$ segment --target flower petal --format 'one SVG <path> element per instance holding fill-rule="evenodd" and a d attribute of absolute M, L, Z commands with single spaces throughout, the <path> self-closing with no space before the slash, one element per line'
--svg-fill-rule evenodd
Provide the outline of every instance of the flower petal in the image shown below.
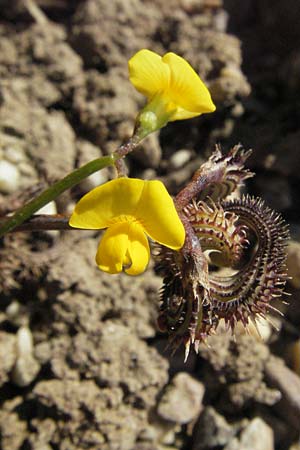
<path fill-rule="evenodd" d="M 143 229 L 140 225 L 134 223 L 130 225 L 129 238 L 128 255 L 131 261 L 131 266 L 127 269 L 125 269 L 125 272 L 130 275 L 137 275 L 143 272 L 146 268 L 148 264 L 150 257 L 150 252 L 148 240 Z"/>
<path fill-rule="evenodd" d="M 96 256 L 96 260 L 98 267 L 102 270 L 111 274 L 121 273 L 124 268 L 127 274 L 132 275 L 138 275 L 144 271 L 149 261 L 150 255 L 149 243 L 143 229 L 140 225 L 133 223 L 118 223 L 108 228 L 101 239 Z"/>
<path fill-rule="evenodd" d="M 170 117 L 169 122 L 175 121 L 178 120 L 183 120 L 193 118 L 198 116 L 201 114 L 198 112 L 192 112 L 188 111 L 181 107 L 177 107 L 175 113 Z"/>
<path fill-rule="evenodd" d="M 134 216 L 136 208 L 139 203 L 144 187 L 145 181 L 139 179 L 123 178 L 119 178 L 108 182 L 92 190 L 80 199 L 81 200 L 77 203 L 69 221 L 70 226 L 85 229 L 101 229 L 109 226 L 116 221 L 126 221 L 126 216 Z"/>
<path fill-rule="evenodd" d="M 163 183 L 157 180 L 156 180 L 146 182 L 138 207 L 135 214 L 137 219 L 143 226 L 146 233 L 154 240 L 172 249 L 178 250 L 183 246 L 185 238 L 185 230 L 176 210 L 172 199 L 168 193 Z"/>
<path fill-rule="evenodd" d="M 163 63 L 162 58 L 156 53 L 146 49 L 142 49 L 135 54 L 128 62 L 129 74 L 129 78 L 131 82 L 138 91 L 150 99 L 156 94 L 165 90 L 168 89 L 170 76 L 170 70 L 167 64 Z"/>
<path fill-rule="evenodd" d="M 197 115 L 204 113 L 215 111 L 215 106 L 212 100 L 209 92 L 205 85 L 197 74 L 187 61 L 171 52 L 166 54 L 162 57 L 162 61 L 169 66 L 171 75 L 168 94 L 171 100 L 177 105 L 181 107 L 188 112 L 193 112 Z M 185 118 L 181 110 L 180 117 L 172 117 L 172 120 L 182 119 L 191 117 L 189 113 Z"/>
<path fill-rule="evenodd" d="M 126 255 L 128 247 L 128 231 L 130 224 L 128 223 L 119 223 L 114 225 L 107 229 L 103 235 L 97 250 L 96 258 L 96 262 L 98 266 L 102 271 L 114 274 L 122 272 L 124 265 L 128 264 L 128 259 Z"/>

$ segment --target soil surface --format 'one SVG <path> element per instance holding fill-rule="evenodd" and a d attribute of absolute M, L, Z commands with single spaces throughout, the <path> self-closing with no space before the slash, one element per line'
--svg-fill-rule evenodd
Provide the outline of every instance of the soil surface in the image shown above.
<path fill-rule="evenodd" d="M 300 243 L 300 202 L 299 198 L 300 176 L 299 142 L 300 138 L 300 9 L 293 0 L 244 0 L 238 4 L 232 0 L 73 0 L 0 1 L 0 213 L 8 214 L 47 186 L 86 162 L 113 150 L 131 135 L 135 118 L 144 101 L 128 81 L 127 60 L 142 47 L 161 53 L 173 51 L 185 57 L 206 82 L 217 106 L 216 113 L 188 121 L 171 123 L 158 134 L 149 137 L 127 160 L 130 175 L 148 179 L 158 178 L 164 181 L 171 194 L 176 194 L 219 142 L 225 151 L 238 142 L 254 150 L 248 166 L 258 175 L 245 186 L 248 193 L 264 198 L 269 206 L 281 213 L 291 226 L 288 264 L 293 278 L 287 285 L 289 305 L 279 300 L 276 305 L 284 314 L 269 317 L 275 327 L 266 322 L 259 325 L 261 340 L 254 329 L 247 335 L 241 327 L 233 337 L 222 329 L 185 362 L 182 349 L 173 355 L 166 349 L 167 337 L 158 332 L 156 322 L 159 306 L 159 291 L 162 281 L 153 271 L 153 265 L 140 277 L 112 276 L 100 272 L 93 261 L 100 233 L 88 231 L 17 233 L 6 236 L 1 245 L 0 270 L 0 450 L 221 450 L 299 450 L 300 398 Z M 69 214 L 75 203 L 86 191 L 113 177 L 108 170 L 94 175 L 49 206 L 47 212 Z"/>

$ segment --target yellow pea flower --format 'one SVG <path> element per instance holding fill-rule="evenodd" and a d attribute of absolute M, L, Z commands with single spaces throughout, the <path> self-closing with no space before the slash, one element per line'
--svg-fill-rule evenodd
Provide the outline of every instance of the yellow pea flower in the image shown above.
<path fill-rule="evenodd" d="M 157 180 L 150 181 L 128 178 L 119 178 L 108 182 L 94 189 L 85 195 L 76 205 L 69 222 L 70 226 L 85 229 L 102 229 L 107 228 L 100 242 L 96 256 L 96 263 L 101 270 L 113 274 L 121 272 L 124 267 L 126 274 L 137 275 L 144 271 L 150 259 L 150 250 L 147 235 L 155 241 L 172 249 L 178 250 L 183 246 L 185 238 L 185 231 L 182 223 L 179 218 L 172 199 L 168 193 L 163 183 Z"/>
<path fill-rule="evenodd" d="M 131 58 L 128 63 L 130 81 L 138 91 L 147 97 L 148 103 L 138 117 L 137 126 L 144 130 L 144 135 L 163 127 L 168 121 L 172 121 L 192 118 L 205 113 L 214 112 L 215 106 L 208 90 L 200 78 L 188 62 L 181 57 L 171 52 L 167 53 L 162 57 L 155 53 L 146 49 L 142 49 Z"/>

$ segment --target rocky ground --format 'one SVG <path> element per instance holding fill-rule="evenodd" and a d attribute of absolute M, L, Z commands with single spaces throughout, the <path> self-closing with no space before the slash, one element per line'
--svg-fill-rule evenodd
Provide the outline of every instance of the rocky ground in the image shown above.
<path fill-rule="evenodd" d="M 285 317 L 272 316 L 276 329 L 267 324 L 260 325 L 262 340 L 238 330 L 235 339 L 221 330 L 184 363 L 182 351 L 172 356 L 166 349 L 166 337 L 157 331 L 158 293 L 162 281 L 151 268 L 140 277 L 112 276 L 101 273 L 94 264 L 94 256 L 99 238 L 98 233 L 82 231 L 20 233 L 6 236 L 1 247 L 0 360 L 0 448 L 4 450 L 209 450 L 299 450 L 300 398 L 300 297 L 300 205 L 299 112 L 300 108 L 299 9 L 292 0 L 245 0 L 238 5 L 233 0 L 111 0 L 58 0 L 14 1 L 0 0 L 0 211 L 5 214 L 15 209 L 34 194 L 80 165 L 114 149 L 131 134 L 135 116 L 144 101 L 128 82 L 127 61 L 141 47 L 160 52 L 173 51 L 185 57 L 207 82 L 217 106 L 217 113 L 188 121 L 169 124 L 161 133 L 145 140 L 140 149 L 130 156 L 128 163 L 131 176 L 162 179 L 174 195 L 211 152 L 216 142 L 221 142 L 225 151 L 238 142 L 255 150 L 248 164 L 258 175 L 246 185 L 249 192 L 262 197 L 292 225 L 288 265 L 293 279 L 288 285 L 289 305 L 277 302 Z M 69 213 L 82 194 L 110 177 L 109 170 L 93 176 L 48 207 L 48 212 Z"/>

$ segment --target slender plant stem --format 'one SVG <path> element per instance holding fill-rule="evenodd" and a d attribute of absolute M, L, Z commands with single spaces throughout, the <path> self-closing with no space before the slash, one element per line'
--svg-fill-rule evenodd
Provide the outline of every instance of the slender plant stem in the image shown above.
<path fill-rule="evenodd" d="M 29 231 L 54 230 L 76 230 L 76 228 L 69 226 L 69 217 L 57 214 L 56 215 L 40 214 L 36 214 L 28 219 L 24 222 L 13 229 L 12 232 Z M 9 217 L 4 217 L 0 218 L 0 226 L 6 222 Z"/>
<path fill-rule="evenodd" d="M 93 160 L 68 175 L 54 184 L 44 191 L 38 196 L 17 210 L 0 228 L 0 237 L 1 237 L 23 223 L 27 219 L 44 206 L 55 199 L 66 190 L 71 188 L 93 173 L 106 167 L 114 164 L 119 157 L 114 154 Z"/>
<path fill-rule="evenodd" d="M 137 129 L 129 140 L 118 148 L 113 154 L 99 158 L 89 162 L 78 169 L 70 173 L 65 177 L 55 183 L 44 191 L 38 196 L 20 208 L 10 217 L 6 220 L 4 224 L 0 226 L 0 238 L 4 236 L 6 233 L 10 232 L 19 226 L 45 205 L 54 200 L 65 191 L 73 187 L 90 175 L 108 166 L 114 165 L 137 147 L 140 142 L 146 135 L 142 129 Z M 122 167 L 121 163 L 118 167 Z"/>

